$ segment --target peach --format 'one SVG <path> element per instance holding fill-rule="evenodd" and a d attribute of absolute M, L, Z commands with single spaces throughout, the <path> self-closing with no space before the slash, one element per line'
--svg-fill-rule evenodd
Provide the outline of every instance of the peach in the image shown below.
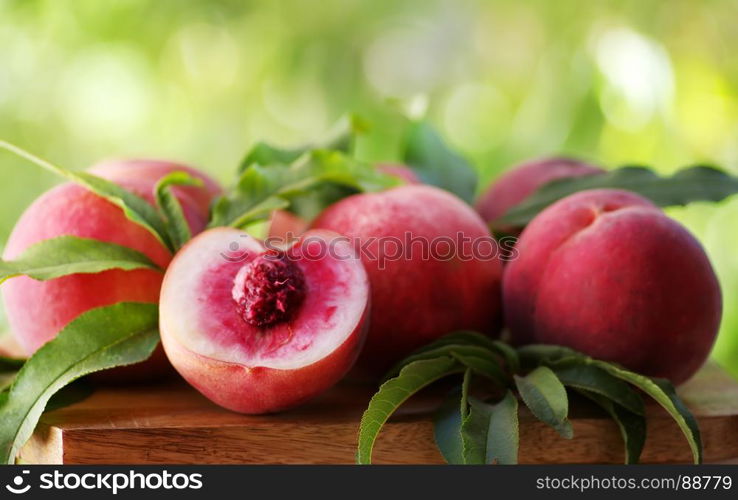
<path fill-rule="evenodd" d="M 353 365 L 365 338 L 369 303 L 369 285 L 366 272 L 351 246 L 336 234 L 325 231 L 308 231 L 295 245 L 284 251 L 267 247 L 238 229 L 218 228 L 204 232 L 186 245 L 178 254 L 167 271 L 162 288 L 160 304 L 160 330 L 165 351 L 174 367 L 187 381 L 215 403 L 232 410 L 252 414 L 274 412 L 287 409 L 307 401 L 335 384 Z"/>
<path fill-rule="evenodd" d="M 150 270 L 121 271 L 111 270 L 96 274 L 77 274 L 43 282 L 24 277 L 14 278 L 3 284 L 3 296 L 8 319 L 12 332 L 27 354 L 31 354 L 51 339 L 72 320 L 87 310 L 124 301 L 132 301 L 157 303 L 163 274 Z M 65 183 L 50 190 L 34 202 L 20 218 L 9 239 L 3 255 L 3 259 L 13 259 L 30 246 L 43 240 L 64 235 L 72 235 L 120 244 L 134 249 L 145 254 L 160 267 L 165 268 L 172 258 L 170 252 L 148 231 L 127 219 L 121 209 L 84 188 L 72 183 Z M 221 191 L 216 183 L 203 174 L 187 166 L 169 162 L 149 160 L 130 160 L 104 163 L 91 168 L 90 172 L 114 182 L 132 191 L 153 203 L 153 189 L 157 181 L 167 174 L 176 171 L 184 171 L 205 181 L 203 187 L 175 187 L 174 192 L 180 201 L 193 233 L 203 230 L 208 221 L 210 200 Z"/>
<path fill-rule="evenodd" d="M 684 382 L 703 364 L 711 349 L 720 321 L 722 305 L 719 284 L 707 256 L 698 242 L 688 231 L 644 198 L 627 191 L 602 189 L 579 192 L 555 203 L 538 215 L 524 230 L 517 244 L 518 258 L 507 264 L 503 282 L 504 313 L 514 344 L 541 343 L 565 345 L 597 358 L 619 363 L 630 369 L 650 376 L 665 377 L 676 383 Z"/>
<path fill-rule="evenodd" d="M 497 247 L 485 223 L 473 209 L 454 195 L 434 187 L 425 185 L 407 185 L 376 193 L 359 194 L 344 199 L 328 208 L 314 222 L 313 227 L 332 230 L 347 236 L 360 254 L 368 273 L 372 292 L 372 308 L 369 334 L 366 347 L 359 361 L 362 374 L 375 374 L 419 347 L 456 329 L 473 329 L 492 334 L 497 332 L 500 320 L 500 293 L 502 268 Z"/>
<path fill-rule="evenodd" d="M 309 225 L 308 222 L 297 215 L 285 210 L 275 210 L 271 215 L 268 228 L 268 238 L 280 242 L 287 243 L 303 234 Z"/>
<path fill-rule="evenodd" d="M 477 210 L 485 221 L 492 223 L 507 212 L 511 208 L 521 202 L 536 191 L 540 187 L 549 182 L 564 178 L 601 174 L 605 171 L 598 167 L 574 159 L 563 157 L 555 157 L 526 162 L 515 167 L 501 175 L 479 198 L 476 204 Z M 499 227 L 500 231 L 511 234 L 518 234 L 521 228 Z"/>

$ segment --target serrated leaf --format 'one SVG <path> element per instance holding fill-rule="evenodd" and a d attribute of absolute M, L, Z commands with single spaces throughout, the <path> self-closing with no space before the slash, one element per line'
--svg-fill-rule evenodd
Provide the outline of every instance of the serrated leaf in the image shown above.
<path fill-rule="evenodd" d="M 124 246 L 92 239 L 69 236 L 61 236 L 39 242 L 26 249 L 17 259 L 10 261 L 0 260 L 0 283 L 17 276 L 25 275 L 37 280 L 49 280 L 72 274 L 91 274 L 113 269 L 129 270 L 142 269 L 160 270 L 146 255 Z"/>
<path fill-rule="evenodd" d="M 442 337 L 436 342 L 443 343 L 450 343 L 453 341 L 459 344 L 470 344 L 485 347 L 502 357 L 506 364 L 510 372 L 514 373 L 520 371 L 520 358 L 515 350 L 507 344 L 498 340 L 492 339 L 486 335 L 477 332 L 465 330 L 454 332 Z"/>
<path fill-rule="evenodd" d="M 569 439 L 573 438 L 573 431 L 568 418 L 568 399 L 565 387 L 551 369 L 545 366 L 540 366 L 525 376 L 514 376 L 516 385 L 523 400 L 531 411 L 538 419 L 554 428 L 562 437 Z"/>
<path fill-rule="evenodd" d="M 436 444 L 447 463 L 454 465 L 459 465 L 463 464 L 463 446 L 461 436 L 461 431 L 462 417 L 460 409 L 461 405 L 461 391 L 456 389 L 449 394 L 444 400 L 439 408 L 434 415 L 434 437 Z"/>
<path fill-rule="evenodd" d="M 276 196 L 272 196 L 258 203 L 241 214 L 237 221 L 233 223 L 236 227 L 243 229 L 257 222 L 266 220 L 269 218 L 273 211 L 286 209 L 290 206 L 290 202 L 286 199 Z"/>
<path fill-rule="evenodd" d="M 179 201 L 172 191 L 172 186 L 203 186 L 203 181 L 185 172 L 173 172 L 160 179 L 157 183 L 154 190 L 157 205 L 164 216 L 167 233 L 175 251 L 180 249 L 183 245 L 191 239 L 192 234 L 181 205 Z"/>
<path fill-rule="evenodd" d="M 355 115 L 348 115 L 339 120 L 323 139 L 312 144 L 291 148 L 278 147 L 265 142 L 257 142 L 246 155 L 239 166 L 238 173 L 243 173 L 250 167 L 254 165 L 268 166 L 273 165 L 289 165 L 296 161 L 302 156 L 307 154 L 311 151 L 320 149 L 340 151 L 349 154 L 356 136 L 366 131 L 367 125 L 361 118 Z"/>
<path fill-rule="evenodd" d="M 503 399 L 493 407 L 489 425 L 486 456 L 487 463 L 508 464 L 518 464 L 519 440 L 518 400 L 512 392 L 508 391 Z"/>
<path fill-rule="evenodd" d="M 447 462 L 451 464 L 463 464 L 463 446 L 461 434 L 461 423 L 467 417 L 469 409 L 468 407 L 469 393 L 472 376 L 472 369 L 466 368 L 460 390 L 453 390 L 444 401 L 434 417 L 434 435 L 436 443 Z"/>
<path fill-rule="evenodd" d="M 465 330 L 460 330 L 448 334 L 416 350 L 411 356 L 418 355 L 444 347 L 451 345 L 464 345 L 475 346 L 487 349 L 502 357 L 511 372 L 518 372 L 520 365 L 519 358 L 517 352 L 507 344 L 498 340 L 495 340 L 486 335 L 477 332 Z M 399 369 L 403 362 L 400 362 L 395 369 Z"/>
<path fill-rule="evenodd" d="M 255 164 L 266 166 L 272 164 L 278 164 L 289 165 L 312 148 L 308 146 L 292 148 L 288 148 L 278 147 L 265 142 L 257 142 L 247 154 L 242 161 L 239 168 L 239 172 L 243 172 L 248 168 Z"/>
<path fill-rule="evenodd" d="M 646 419 L 644 415 L 634 413 L 622 407 L 606 397 L 600 394 L 585 390 L 577 389 L 578 392 L 591 400 L 609 414 L 616 423 L 623 438 L 625 449 L 625 464 L 635 464 L 639 463 L 640 457 L 646 441 Z"/>
<path fill-rule="evenodd" d="M 62 388 L 51 397 L 45 407 L 44 413 L 69 406 L 85 399 L 91 395 L 94 391 L 93 387 L 83 379 L 79 379 Z M 0 408 L 4 404 L 7 399 L 9 390 L 15 376 L 13 373 L 9 378 L 9 383 L 4 384 L 4 378 L 9 374 L 2 374 L 0 377 Z"/>
<path fill-rule="evenodd" d="M 164 220 L 154 207 L 144 199 L 114 183 L 85 172 L 69 172 L 68 178 L 82 185 L 103 198 L 122 209 L 126 217 L 133 222 L 145 228 L 170 251 L 175 251 L 168 237 Z"/>
<path fill-rule="evenodd" d="M 465 354 L 461 353 L 457 350 L 452 349 L 449 354 L 463 365 L 471 370 L 476 374 L 485 377 L 503 388 L 508 384 L 509 380 L 502 368 L 498 360 L 495 356 L 481 356 Z"/>
<path fill-rule="evenodd" d="M 313 186 L 303 193 L 298 193 L 290 196 L 289 203 L 289 211 L 306 221 L 312 221 L 328 207 L 345 198 L 363 192 L 355 187 L 329 182 L 322 182 Z"/>
<path fill-rule="evenodd" d="M 632 166 L 627 166 L 599 175 L 560 179 L 547 183 L 519 204 L 514 206 L 495 223 L 501 225 L 517 227 L 525 226 L 534 217 L 551 204 L 569 195 L 583 190 L 604 188 L 625 189 L 639 194 L 649 199 L 657 205 L 662 207 L 688 204 L 695 201 L 720 201 L 738 192 L 738 178 L 714 167 L 696 166 L 682 170 L 669 177 L 660 176 L 648 168 Z"/>
<path fill-rule="evenodd" d="M 530 344 L 518 348 L 517 350 L 521 363 L 524 368 L 534 368 L 542 364 L 549 364 L 566 360 L 583 360 L 588 358 L 585 355 L 567 347 L 557 345 L 539 344 Z"/>
<path fill-rule="evenodd" d="M 398 181 L 390 176 L 378 172 L 371 166 L 353 159 L 338 151 L 316 150 L 290 165 L 271 165 L 266 167 L 256 164 L 250 166 L 242 173 L 234 192 L 218 200 L 214 207 L 211 227 L 226 226 L 241 228 L 256 221 L 256 216 L 266 219 L 270 212 L 263 207 L 279 206 L 284 207 L 296 198 L 313 192 L 320 187 L 331 184 L 349 187 L 357 191 L 377 191 L 395 185 Z"/>
<path fill-rule="evenodd" d="M 31 435 L 51 396 L 71 382 L 92 372 L 143 361 L 149 357 L 158 343 L 158 308 L 156 304 L 131 303 L 121 303 L 88 311 L 71 322 L 54 339 L 43 346 L 27 361 L 19 372 L 0 409 L 0 446 L 1 458 L 4 463 L 13 463 L 18 451 Z"/>
<path fill-rule="evenodd" d="M 404 366 L 415 361 L 426 359 L 432 359 L 445 356 L 451 356 L 455 353 L 465 356 L 473 356 L 481 358 L 488 358 L 492 359 L 496 357 L 496 353 L 484 347 L 475 345 L 461 344 L 451 344 L 447 345 L 441 345 L 433 349 L 417 351 L 401 361 L 388 371 L 383 380 L 386 380 L 397 375 Z"/>
<path fill-rule="evenodd" d="M 51 172 L 74 182 L 84 187 L 118 207 L 122 209 L 128 219 L 146 229 L 160 241 L 170 252 L 174 250 L 168 236 L 164 221 L 155 208 L 144 199 L 114 183 L 86 172 L 79 172 L 65 169 L 40 158 L 24 150 L 5 141 L 0 140 L 0 148 L 5 149 Z"/>
<path fill-rule="evenodd" d="M 507 364 L 509 370 L 513 373 L 519 372 L 521 368 L 521 362 L 518 353 L 508 344 L 504 342 L 500 341 L 494 340 L 493 345 L 503 358 Z"/>
<path fill-rule="evenodd" d="M 80 402 L 86 399 L 94 393 L 94 388 L 89 382 L 84 379 L 79 379 L 74 382 L 62 388 L 51 397 L 46 405 L 44 412 L 54 411 Z"/>
<path fill-rule="evenodd" d="M 462 446 L 462 455 L 463 463 L 467 465 L 482 465 L 486 464 L 486 448 L 491 411 L 491 407 L 474 398 L 470 399 L 470 408 L 468 414 L 462 420 L 461 430 Z"/>
<path fill-rule="evenodd" d="M 566 386 L 591 392 L 601 395 L 634 413 L 642 416 L 646 414 L 643 401 L 639 394 L 632 389 L 627 383 L 596 366 L 579 362 L 566 363 L 560 364 L 555 364 L 551 367 L 561 382 Z"/>
<path fill-rule="evenodd" d="M 519 438 L 518 407 L 517 399 L 511 391 L 507 391 L 504 398 L 498 403 L 493 405 L 486 404 L 474 398 L 469 398 L 470 408 L 469 413 L 462 423 L 463 458 L 465 464 L 516 464 L 518 460 Z"/>
<path fill-rule="evenodd" d="M 603 361 L 593 360 L 589 362 L 601 368 L 614 376 L 634 385 L 650 396 L 666 410 L 676 422 L 685 436 L 691 449 L 695 463 L 702 463 L 702 446 L 700 430 L 695 418 L 678 396 L 671 383 L 662 379 L 654 379 L 634 373 Z"/>
<path fill-rule="evenodd" d="M 368 407 L 362 417 L 359 431 L 357 457 L 357 464 L 371 464 L 373 446 L 382 427 L 396 409 L 415 393 L 434 382 L 444 377 L 454 374 L 463 372 L 464 368 L 455 360 L 449 357 L 440 357 L 434 359 L 420 360 L 409 364 L 402 369 L 398 376 L 385 382 L 371 399 Z"/>
<path fill-rule="evenodd" d="M 449 148 L 434 128 L 428 122 L 414 122 L 410 127 L 404 153 L 404 162 L 416 172 L 424 182 L 440 187 L 453 193 L 469 203 L 473 201 L 476 190 L 478 179 L 477 173 L 470 163 L 459 154 Z"/>

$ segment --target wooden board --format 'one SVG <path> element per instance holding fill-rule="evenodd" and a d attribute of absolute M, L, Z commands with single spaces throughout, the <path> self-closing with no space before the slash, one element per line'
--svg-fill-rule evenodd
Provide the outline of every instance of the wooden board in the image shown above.
<path fill-rule="evenodd" d="M 36 433 L 22 451 L 21 459 L 27 463 L 106 464 L 255 464 L 353 463 L 359 419 L 371 395 L 371 388 L 342 384 L 308 406 L 283 414 L 266 416 L 244 416 L 218 408 L 181 381 L 150 387 L 110 388 L 98 390 L 88 399 L 72 406 L 45 414 Z M 575 439 L 566 441 L 526 412 L 521 413 L 520 435 L 521 441 L 520 459 L 522 463 L 623 463 L 623 445 L 616 425 L 589 405 L 579 404 L 571 408 Z M 715 366 L 708 366 L 679 392 L 698 418 L 702 431 L 706 462 L 726 462 L 738 459 L 738 383 Z M 374 463 L 427 464 L 444 462 L 434 444 L 430 414 L 438 403 L 439 393 L 435 392 L 416 397 L 385 427 L 376 446 Z M 676 425 L 660 407 L 649 405 L 649 437 L 642 459 L 651 463 L 685 463 L 691 460 L 689 448 Z"/>

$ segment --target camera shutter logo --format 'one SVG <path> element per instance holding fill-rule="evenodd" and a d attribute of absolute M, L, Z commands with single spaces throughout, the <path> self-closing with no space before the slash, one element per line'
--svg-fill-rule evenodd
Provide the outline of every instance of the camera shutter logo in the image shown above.
<path fill-rule="evenodd" d="M 10 492 L 14 494 L 24 494 L 28 492 L 31 488 L 30 484 L 24 484 L 25 480 L 23 475 L 27 475 L 31 472 L 28 470 L 23 470 L 21 475 L 16 475 L 13 479 L 11 484 L 6 485 L 6 489 Z"/>

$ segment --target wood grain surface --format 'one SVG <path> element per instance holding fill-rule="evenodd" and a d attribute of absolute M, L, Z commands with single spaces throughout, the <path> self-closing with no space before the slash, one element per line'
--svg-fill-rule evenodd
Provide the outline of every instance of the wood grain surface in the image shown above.
<path fill-rule="evenodd" d="M 21 458 L 25 463 L 111 464 L 348 464 L 354 461 L 358 423 L 372 392 L 371 387 L 343 384 L 303 408 L 277 415 L 244 416 L 218 408 L 181 381 L 176 381 L 154 386 L 98 389 L 91 397 L 75 405 L 45 414 L 35 434 L 22 450 Z M 565 440 L 525 411 L 521 411 L 520 434 L 520 463 L 623 463 L 623 446 L 616 424 L 582 400 L 572 404 L 573 440 Z M 706 367 L 691 381 L 679 390 L 698 419 L 702 430 L 706 462 L 728 462 L 738 459 L 738 383 L 715 366 Z M 444 463 L 433 441 L 431 415 L 439 400 L 440 390 L 432 391 L 415 397 L 385 426 L 375 449 L 375 464 L 423 464 Z M 648 438 L 642 459 L 649 463 L 685 463 L 691 460 L 689 448 L 676 425 L 660 407 L 652 404 L 648 407 L 649 419 Z"/>

